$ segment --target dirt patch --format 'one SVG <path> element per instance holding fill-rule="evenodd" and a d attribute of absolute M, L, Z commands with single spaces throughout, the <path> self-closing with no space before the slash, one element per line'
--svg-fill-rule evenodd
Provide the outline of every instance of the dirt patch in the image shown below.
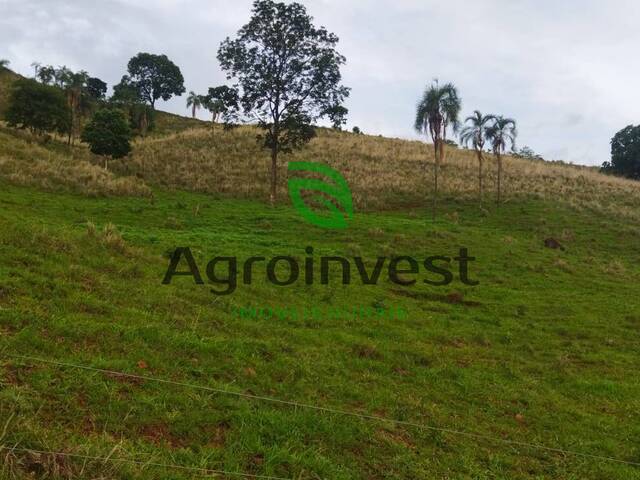
<path fill-rule="evenodd" d="M 222 422 L 214 426 L 207 428 L 207 434 L 209 435 L 210 439 L 206 446 L 218 449 L 225 447 L 228 433 L 231 428 L 230 424 L 227 422 Z"/>
<path fill-rule="evenodd" d="M 174 449 L 185 447 L 184 441 L 172 434 L 169 429 L 168 426 L 162 423 L 156 423 L 143 426 L 139 431 L 139 435 L 146 440 L 157 446 L 168 446 Z"/>
<path fill-rule="evenodd" d="M 544 244 L 546 248 L 555 249 L 565 250 L 565 249 L 559 241 L 553 238 L 548 238 L 544 240 Z"/>

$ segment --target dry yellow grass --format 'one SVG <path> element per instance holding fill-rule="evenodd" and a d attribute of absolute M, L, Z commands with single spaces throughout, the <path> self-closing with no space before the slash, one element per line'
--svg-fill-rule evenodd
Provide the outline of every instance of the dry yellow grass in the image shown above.
<path fill-rule="evenodd" d="M 0 176 L 12 183 L 27 186 L 34 186 L 47 190 L 64 190 L 91 196 L 151 196 L 151 191 L 142 180 L 132 177 L 119 176 L 90 161 L 92 157 L 85 148 L 72 149 L 73 154 L 69 154 L 69 149 L 61 148 L 59 152 L 50 146 L 46 146 L 36 142 L 32 136 L 25 132 L 18 132 L 0 127 Z"/>
<path fill-rule="evenodd" d="M 255 138 L 258 130 L 251 125 L 224 132 L 219 125 L 215 131 L 201 122 L 193 122 L 196 127 L 165 135 L 156 135 L 135 141 L 132 155 L 124 159 L 110 162 L 108 172 L 102 166 L 102 161 L 83 146 L 70 149 L 33 142 L 28 135 L 4 128 L 0 129 L 0 176 L 16 183 L 51 188 L 62 188 L 88 195 L 150 195 L 149 186 L 188 190 L 226 197 L 268 199 L 269 177 L 268 152 L 261 148 Z M 325 162 L 341 171 L 351 186 L 355 203 L 361 211 L 426 207 L 431 196 L 433 157 L 431 145 L 421 142 L 353 134 L 320 129 L 317 137 L 306 148 L 289 155 L 281 155 L 278 187 L 280 199 L 286 201 L 287 160 L 301 160 Z M 508 157 L 504 158 L 504 198 L 506 202 L 531 198 L 564 203 L 580 209 L 592 209 L 622 218 L 640 220 L 640 183 L 599 173 L 598 169 Z M 477 159 L 472 151 L 449 148 L 442 169 L 440 189 L 442 201 L 452 200 L 477 201 Z M 495 199 L 496 165 L 492 155 L 485 154 L 485 202 L 490 203 Z"/>
<path fill-rule="evenodd" d="M 158 138 L 151 138 L 137 141 L 131 158 L 117 164 L 118 171 L 124 174 L 136 174 L 153 184 L 226 196 L 268 199 L 268 153 L 259 147 L 255 139 L 257 128 L 243 127 L 226 133 L 218 127 L 214 133 L 208 128 L 197 128 Z M 280 198 L 286 198 L 287 160 L 324 161 L 342 172 L 350 184 L 356 205 L 361 209 L 389 209 L 423 205 L 431 195 L 433 156 L 431 145 L 420 142 L 352 134 L 321 129 L 317 137 L 303 150 L 281 157 L 278 187 Z M 575 207 L 593 209 L 630 218 L 640 218 L 640 183 L 605 175 L 592 168 L 509 157 L 504 157 L 504 197 L 507 202 L 530 197 L 570 204 Z M 449 148 L 441 177 L 442 199 L 454 198 L 473 201 L 477 199 L 477 159 L 472 151 Z M 496 172 L 495 159 L 487 153 L 485 172 L 485 201 L 490 202 L 494 199 Z"/>

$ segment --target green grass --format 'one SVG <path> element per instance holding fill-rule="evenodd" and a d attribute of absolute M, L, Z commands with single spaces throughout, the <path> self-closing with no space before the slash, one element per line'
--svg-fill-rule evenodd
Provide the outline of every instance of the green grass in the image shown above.
<path fill-rule="evenodd" d="M 287 400 L 639 462 L 640 410 L 639 343 L 640 227 L 551 202 L 512 203 L 484 214 L 473 204 L 448 203 L 434 226 L 425 211 L 357 214 L 347 231 L 323 231 L 305 224 L 292 208 L 180 192 L 154 191 L 154 198 L 89 198 L 1 184 L 0 189 L 0 346 L 1 350 L 0 431 L 2 446 L 151 461 L 301 479 L 399 479 L 640 478 L 636 467 L 427 430 L 244 399 L 149 381 L 139 381 L 11 358 L 9 354 L 27 355 Z M 464 245 L 477 260 L 470 270 L 479 286 L 401 287 L 382 282 L 378 286 L 340 285 L 334 276 L 330 285 L 277 287 L 259 279 L 222 298 L 184 277 L 162 286 L 169 252 L 178 246 L 191 246 L 201 269 L 213 256 L 293 255 L 303 259 L 305 246 L 313 246 L 316 254 L 366 257 L 453 255 Z M 192 472 L 33 454 L 0 455 L 4 476 L 52 478 L 195 478 Z M 402 306 L 408 314 L 406 319 L 290 319 L 238 318 L 234 310 L 251 305 L 303 307 Z M 565 251 L 544 248 L 548 236 L 561 240 Z"/>

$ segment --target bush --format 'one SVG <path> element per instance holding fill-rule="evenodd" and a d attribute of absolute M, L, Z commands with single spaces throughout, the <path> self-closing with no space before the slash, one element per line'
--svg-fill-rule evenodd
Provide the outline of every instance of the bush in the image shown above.
<path fill-rule="evenodd" d="M 131 135 L 131 131 L 127 122 L 121 110 L 105 108 L 96 112 L 89 124 L 86 126 L 82 134 L 82 140 L 90 145 L 90 149 L 93 153 L 104 156 L 109 156 L 113 158 L 121 158 L 127 155 L 131 150 L 130 141 Z"/>
<path fill-rule="evenodd" d="M 6 113 L 6 120 L 10 126 L 26 129 L 41 135 L 47 132 L 56 132 L 62 134 L 69 132 L 71 121 L 71 114 L 64 93 L 59 88 L 42 84 L 30 79 L 19 79 L 14 82 L 13 87 L 9 100 L 9 106 Z"/>

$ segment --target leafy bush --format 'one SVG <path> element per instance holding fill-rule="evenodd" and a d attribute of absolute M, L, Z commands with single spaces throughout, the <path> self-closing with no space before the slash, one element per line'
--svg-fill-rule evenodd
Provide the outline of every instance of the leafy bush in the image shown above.
<path fill-rule="evenodd" d="M 121 110 L 105 108 L 97 112 L 89 123 L 85 128 L 82 135 L 82 140 L 90 145 L 90 148 L 93 153 L 114 158 L 121 158 L 127 155 L 132 149 L 129 142 L 131 137 L 131 131 L 127 122 Z"/>

